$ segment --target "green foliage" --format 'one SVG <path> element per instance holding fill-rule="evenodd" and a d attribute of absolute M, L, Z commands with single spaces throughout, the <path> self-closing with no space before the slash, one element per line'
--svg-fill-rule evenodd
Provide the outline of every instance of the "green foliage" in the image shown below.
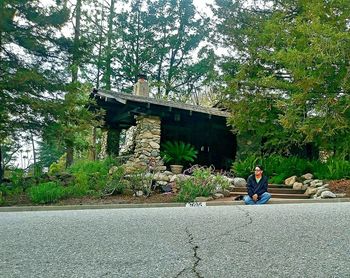
<path fill-rule="evenodd" d="M 25 174 L 23 169 L 15 169 L 11 171 L 10 178 L 11 182 L 13 187 L 19 187 L 23 186 L 24 182 L 24 176 Z"/>
<path fill-rule="evenodd" d="M 196 197 L 201 197 L 199 196 L 207 197 L 211 195 L 214 191 L 217 185 L 216 183 L 220 181 L 218 178 L 215 183 L 212 178 L 212 170 L 209 168 L 194 168 L 191 178 L 186 179 L 180 182 L 180 190 L 176 199 L 180 202 L 187 202 L 194 201 Z M 224 183 L 221 184 L 225 187 Z"/>
<path fill-rule="evenodd" d="M 137 191 L 141 191 L 143 192 L 145 196 L 149 196 L 151 194 L 152 186 L 152 179 L 153 177 L 151 173 L 145 169 L 141 168 L 135 170 L 130 174 L 126 176 L 125 177 L 128 183 L 128 186 L 133 192 L 136 196 Z"/>
<path fill-rule="evenodd" d="M 269 182 L 272 183 L 281 184 L 287 178 L 294 175 L 299 176 L 309 172 L 314 174 L 314 176 L 320 179 L 333 179 L 350 178 L 350 162 L 345 160 L 335 159 L 329 159 L 325 164 L 317 160 L 313 161 L 299 158 L 294 156 L 290 157 L 285 157 L 278 155 L 270 155 L 272 156 L 260 157 L 250 156 L 245 159 L 233 163 L 232 169 L 236 176 L 247 178 L 253 171 L 255 165 L 262 165 L 264 168 L 264 174 L 269 177 Z"/>
<path fill-rule="evenodd" d="M 103 195 L 122 194 L 123 194 L 126 188 L 127 188 L 127 184 L 124 178 L 125 172 L 124 168 L 121 166 L 117 167 L 115 167 L 112 169 L 112 174 L 109 176 L 108 181 L 104 189 L 103 190 Z"/>
<path fill-rule="evenodd" d="M 314 172 L 315 177 L 319 178 L 320 179 L 325 179 L 332 180 L 346 178 L 350 178 L 350 161 L 348 161 L 337 159 L 329 159 L 326 163 L 318 162 L 320 161 L 315 161 L 313 162 Z"/>
<path fill-rule="evenodd" d="M 180 141 L 179 142 L 175 142 L 167 141 L 162 146 L 163 152 L 162 150 L 161 154 L 165 162 L 167 163 L 172 162 L 170 163 L 181 165 L 186 162 L 193 162 L 196 158 L 198 153 L 193 146 L 190 145 Z"/>
<path fill-rule="evenodd" d="M 57 162 L 54 162 L 50 165 L 49 170 L 49 174 L 52 175 L 64 172 L 66 163 L 66 154 L 65 154 L 61 156 Z"/>
<path fill-rule="evenodd" d="M 30 199 L 33 203 L 40 204 L 45 204 L 54 203 L 66 196 L 65 187 L 61 186 L 54 182 L 48 182 L 46 183 L 42 183 L 37 186 L 34 186 L 28 189 L 28 195 Z"/>
<path fill-rule="evenodd" d="M 336 155 L 342 158 L 350 157 L 350 99 L 349 95 L 350 81 L 346 62 L 348 58 L 350 35 L 348 31 L 348 19 L 350 15 L 350 1 L 254 1 L 248 5 L 245 0 L 221 0 L 216 2 L 214 13 L 218 18 L 217 25 L 217 34 L 221 36 L 224 46 L 232 49 L 234 54 L 231 58 L 231 67 L 226 64 L 225 72 L 227 83 L 227 105 L 232 113 L 230 122 L 238 134 L 249 134 L 254 138 L 262 138 L 263 148 L 270 153 L 282 153 L 286 155 L 294 145 L 301 146 L 311 141 L 315 146 L 335 151 Z"/>
<path fill-rule="evenodd" d="M 76 161 L 72 166 L 68 168 L 68 171 L 76 177 L 74 188 L 75 188 L 74 195 L 83 195 L 89 193 L 102 191 L 105 188 L 108 181 L 108 175 L 109 169 L 117 163 L 113 158 L 109 157 L 104 160 L 92 161 L 88 160 L 84 160 Z"/>

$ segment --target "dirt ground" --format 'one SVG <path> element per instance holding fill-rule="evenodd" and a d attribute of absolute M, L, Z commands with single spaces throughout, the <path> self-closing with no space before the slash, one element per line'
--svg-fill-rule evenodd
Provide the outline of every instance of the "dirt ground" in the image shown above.
<path fill-rule="evenodd" d="M 344 179 L 340 180 L 334 180 L 329 182 L 329 188 L 332 192 L 337 193 L 345 193 L 346 195 L 346 197 L 350 197 L 350 180 L 347 180 Z"/>

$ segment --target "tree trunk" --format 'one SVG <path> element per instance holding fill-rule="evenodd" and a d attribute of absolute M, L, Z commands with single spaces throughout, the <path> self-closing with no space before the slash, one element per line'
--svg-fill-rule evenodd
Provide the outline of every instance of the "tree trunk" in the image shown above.
<path fill-rule="evenodd" d="M 97 160 L 96 159 L 96 127 L 93 127 L 92 130 L 91 145 L 89 153 L 89 159 L 93 161 Z"/>
<path fill-rule="evenodd" d="M 80 36 L 81 16 L 81 4 L 82 6 L 81 0 L 77 0 L 76 9 L 76 16 L 75 20 L 74 37 L 73 53 L 72 70 L 72 83 L 77 82 L 78 80 L 78 74 L 80 50 Z"/>
<path fill-rule="evenodd" d="M 4 176 L 4 164 L 2 152 L 2 145 L 0 145 L 0 185 L 2 181 Z"/>
<path fill-rule="evenodd" d="M 81 12 L 82 0 L 77 0 L 76 9 L 75 25 L 74 32 L 73 56 L 72 61 L 72 83 L 74 83 L 78 81 L 78 72 L 80 61 L 80 36 L 81 16 Z M 66 161 L 66 167 L 69 167 L 73 162 L 74 150 L 74 146 L 73 142 L 69 141 L 69 143 L 65 145 L 67 150 Z"/>
<path fill-rule="evenodd" d="M 66 168 L 67 168 L 72 165 L 73 161 L 74 151 L 73 142 L 66 142 L 67 149 L 66 150 Z"/>
<path fill-rule="evenodd" d="M 102 63 L 102 53 L 103 35 L 103 24 L 104 12 L 103 5 L 100 6 L 102 7 L 101 14 L 100 30 L 99 39 L 99 46 L 98 53 L 97 70 L 96 87 L 98 90 L 100 86 L 100 78 Z"/>

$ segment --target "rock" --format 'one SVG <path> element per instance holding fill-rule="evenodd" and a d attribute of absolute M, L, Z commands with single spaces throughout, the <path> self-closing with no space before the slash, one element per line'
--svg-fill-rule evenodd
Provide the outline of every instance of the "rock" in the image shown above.
<path fill-rule="evenodd" d="M 332 193 L 334 192 L 329 191 L 325 191 L 321 193 L 321 198 L 336 198 L 336 194 Z"/>
<path fill-rule="evenodd" d="M 225 197 L 230 197 L 231 195 L 229 190 L 225 189 L 222 191 L 222 193 L 224 196 Z"/>
<path fill-rule="evenodd" d="M 345 198 L 346 197 L 346 193 L 337 193 L 336 196 L 338 198 Z"/>
<path fill-rule="evenodd" d="M 320 196 L 322 192 L 326 191 L 330 191 L 329 190 L 328 188 L 319 187 L 321 188 L 316 188 L 317 191 L 315 195 L 318 196 Z"/>
<path fill-rule="evenodd" d="M 135 195 L 136 197 L 140 197 L 143 196 L 143 191 L 136 191 Z"/>
<path fill-rule="evenodd" d="M 308 180 L 304 180 L 303 183 L 303 184 L 309 186 L 307 185 L 311 185 L 309 184 L 314 180 L 310 179 L 306 179 Z"/>
<path fill-rule="evenodd" d="M 173 173 L 169 171 L 164 171 L 166 172 L 162 173 L 168 176 L 173 176 Z"/>
<path fill-rule="evenodd" d="M 118 167 L 116 166 L 112 166 L 109 170 L 109 175 L 111 175 L 117 171 L 118 169 Z"/>
<path fill-rule="evenodd" d="M 160 186 L 167 186 L 168 184 L 168 182 L 166 181 L 156 181 L 156 184 Z"/>
<path fill-rule="evenodd" d="M 170 178 L 170 182 L 178 181 L 182 181 L 187 179 L 191 177 L 183 174 L 176 174 L 178 175 L 174 175 Z"/>
<path fill-rule="evenodd" d="M 154 173 L 153 180 L 160 181 L 170 182 L 168 181 L 170 180 L 168 176 L 162 173 L 156 173 L 155 175 Z"/>
<path fill-rule="evenodd" d="M 238 178 L 234 178 L 233 181 L 235 186 L 238 187 L 246 187 L 247 182 L 246 181 L 244 178 L 242 178 L 236 177 Z"/>
<path fill-rule="evenodd" d="M 323 181 L 321 180 L 313 180 L 310 184 L 311 187 L 319 187 L 323 185 Z"/>
<path fill-rule="evenodd" d="M 286 179 L 285 178 L 284 184 L 288 186 L 291 186 L 296 182 L 297 176 L 293 176 L 291 177 L 290 177 Z"/>
<path fill-rule="evenodd" d="M 223 198 L 225 196 L 223 194 L 219 193 L 215 193 L 213 196 L 214 200 L 215 199 Z"/>
<path fill-rule="evenodd" d="M 304 194 L 308 196 L 311 196 L 316 194 L 317 193 L 317 189 L 316 188 L 312 188 L 311 187 L 307 188 Z"/>
<path fill-rule="evenodd" d="M 304 189 L 304 187 L 303 183 L 297 182 L 296 181 L 293 185 L 293 189 L 296 190 L 300 190 Z"/>
<path fill-rule="evenodd" d="M 161 188 L 163 193 L 164 192 L 172 192 L 172 185 L 170 184 L 165 185 L 167 186 L 162 186 Z"/>
<path fill-rule="evenodd" d="M 301 177 L 305 179 L 306 180 L 312 180 L 313 179 L 313 175 L 310 173 L 308 173 L 301 176 Z"/>
<path fill-rule="evenodd" d="M 154 142 L 150 141 L 152 142 L 149 142 L 149 145 L 154 149 L 159 149 L 160 147 L 160 145 L 158 143 Z"/>
<path fill-rule="evenodd" d="M 154 168 L 155 171 L 159 171 L 162 172 L 166 170 L 166 166 L 158 166 Z"/>
<path fill-rule="evenodd" d="M 197 202 L 206 202 L 214 199 L 211 197 L 196 197 L 194 201 Z"/>

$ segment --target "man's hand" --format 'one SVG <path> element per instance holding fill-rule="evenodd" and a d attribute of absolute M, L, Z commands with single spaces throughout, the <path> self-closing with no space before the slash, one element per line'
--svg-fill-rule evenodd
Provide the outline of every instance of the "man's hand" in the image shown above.
<path fill-rule="evenodd" d="M 256 194 L 255 193 L 252 197 L 252 198 L 255 203 L 258 199 L 258 195 Z"/>

